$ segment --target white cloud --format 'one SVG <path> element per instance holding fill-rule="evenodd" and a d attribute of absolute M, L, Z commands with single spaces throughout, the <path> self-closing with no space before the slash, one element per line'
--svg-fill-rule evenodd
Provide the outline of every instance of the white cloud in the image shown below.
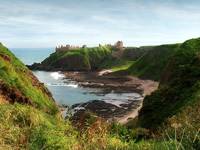
<path fill-rule="evenodd" d="M 117 40 L 123 40 L 128 45 L 143 45 L 167 43 L 172 43 L 182 41 L 188 38 L 196 37 L 200 35 L 200 31 L 199 27 L 200 23 L 200 12 L 198 5 L 187 3 L 175 3 L 171 1 L 161 2 L 160 0 L 152 2 L 143 0 L 139 1 L 128 0 L 126 1 L 117 0 L 107 1 L 93 0 L 83 1 L 77 0 L 73 1 L 61 0 L 53 1 L 49 0 L 40 2 L 36 0 L 30 1 L 7 0 L 0 3 L 0 20 L 4 20 L 0 22 L 0 40 L 10 47 L 45 47 L 54 46 L 58 44 L 64 44 L 68 42 L 72 44 L 79 44 L 96 45 L 101 42 L 106 43 L 113 43 Z"/>

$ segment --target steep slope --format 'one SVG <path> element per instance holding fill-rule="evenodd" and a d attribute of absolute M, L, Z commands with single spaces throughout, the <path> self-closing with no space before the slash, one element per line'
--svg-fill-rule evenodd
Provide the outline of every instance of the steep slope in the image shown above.
<path fill-rule="evenodd" d="M 146 50 L 146 53 L 141 57 L 131 66 L 128 69 L 129 74 L 131 74 L 137 76 L 141 78 L 149 79 L 158 81 L 159 80 L 162 73 L 170 58 L 174 53 L 179 45 L 180 44 L 173 44 L 169 45 L 163 45 L 157 46 L 141 47 L 140 49 Z"/>
<path fill-rule="evenodd" d="M 0 133 L 1 131 L 0 140 L 0 149 L 43 149 L 44 147 L 48 148 L 50 145 L 52 149 L 65 149 L 69 146 L 75 143 L 72 137 L 65 136 L 68 131 L 70 133 L 75 132 L 73 128 L 69 124 L 64 122 L 60 117 L 58 109 L 51 95 L 47 89 L 41 84 L 27 68 L 27 67 L 20 62 L 7 48 L 0 44 Z"/>
<path fill-rule="evenodd" d="M 40 83 L 38 81 L 29 69 L 24 65 L 6 48 L 2 45 L 0 45 L 0 86 L 0 90 L 2 94 L 6 95 L 9 101 L 10 102 L 14 103 L 16 101 L 20 103 L 26 103 L 30 104 L 36 108 L 40 109 L 44 111 L 47 111 L 52 114 L 55 114 L 58 110 L 53 99 L 52 99 L 51 95 L 47 89 Z"/>
<path fill-rule="evenodd" d="M 200 50 L 200 38 L 189 40 L 180 45 L 173 57 L 170 60 L 163 73 L 159 87 L 159 89 L 149 96 L 144 99 L 143 106 L 139 114 L 139 124 L 143 127 L 152 129 L 156 129 L 165 122 L 171 122 L 171 127 L 164 127 L 164 129 L 173 127 L 183 129 L 179 133 L 177 130 L 177 134 L 181 135 L 183 131 L 190 139 L 192 145 L 196 148 L 200 148 L 200 137 L 199 133 L 200 121 L 200 99 L 199 95 L 200 91 L 200 56 L 199 58 Z M 187 146 L 188 142 L 185 144 Z"/>

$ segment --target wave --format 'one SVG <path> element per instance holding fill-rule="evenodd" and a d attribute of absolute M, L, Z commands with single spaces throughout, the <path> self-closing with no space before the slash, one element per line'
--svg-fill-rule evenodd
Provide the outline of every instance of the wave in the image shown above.
<path fill-rule="evenodd" d="M 53 79 L 58 80 L 59 79 L 63 79 L 65 77 L 64 74 L 59 73 L 61 72 L 53 72 L 51 73 L 50 74 L 50 75 Z"/>
<path fill-rule="evenodd" d="M 73 84 L 59 83 L 48 83 L 45 85 L 49 86 L 62 87 L 62 86 L 65 87 L 70 87 L 77 88 L 78 86 L 78 84 Z"/>
<path fill-rule="evenodd" d="M 115 100 L 103 100 L 104 102 L 109 103 L 118 107 L 123 107 L 120 105 L 125 104 L 129 104 L 131 102 L 127 101 Z"/>

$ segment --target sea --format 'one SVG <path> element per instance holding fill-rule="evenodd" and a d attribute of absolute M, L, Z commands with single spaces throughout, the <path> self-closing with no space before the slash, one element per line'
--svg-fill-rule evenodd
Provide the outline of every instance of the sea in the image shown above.
<path fill-rule="evenodd" d="M 74 104 L 86 102 L 93 100 L 102 100 L 106 102 L 107 103 L 111 103 L 117 106 L 120 106 L 120 104 L 128 103 L 128 101 L 133 100 L 137 100 L 141 98 L 141 95 L 137 93 L 117 93 L 114 91 L 106 92 L 108 93 L 103 92 L 103 89 L 95 88 L 88 88 L 82 87 L 76 82 L 66 78 L 65 77 L 61 72 L 34 71 L 33 70 L 34 75 L 38 78 L 40 82 L 44 83 L 45 86 L 49 89 L 57 103 L 60 105 L 66 105 L 71 106 Z M 49 55 L 55 51 L 54 48 L 10 48 L 10 49 L 24 64 L 29 65 L 33 64 L 35 62 L 39 63 L 40 62 L 49 56 Z"/>

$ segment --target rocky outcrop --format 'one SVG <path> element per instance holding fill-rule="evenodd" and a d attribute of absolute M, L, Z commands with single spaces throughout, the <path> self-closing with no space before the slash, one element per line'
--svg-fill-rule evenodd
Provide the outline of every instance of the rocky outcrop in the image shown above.
<path fill-rule="evenodd" d="M 73 112 L 74 112 L 72 117 L 70 118 L 74 121 L 72 122 L 78 122 L 84 113 L 89 112 L 94 114 L 107 120 L 114 121 L 116 121 L 118 117 L 119 118 L 122 117 L 129 113 L 133 110 L 140 106 L 141 100 L 130 100 L 128 103 L 120 104 L 120 106 L 115 105 L 111 103 L 108 103 L 104 101 L 100 100 L 95 100 L 84 103 L 76 104 L 72 106 Z"/>

